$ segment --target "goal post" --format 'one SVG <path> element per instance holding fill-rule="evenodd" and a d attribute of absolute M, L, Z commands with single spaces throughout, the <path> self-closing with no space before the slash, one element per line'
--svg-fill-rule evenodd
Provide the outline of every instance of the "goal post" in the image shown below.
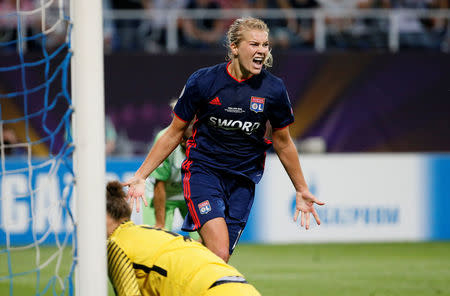
<path fill-rule="evenodd" d="M 77 295 L 87 296 L 94 295 L 107 296 L 106 240 L 105 179 L 105 135 L 103 53 L 102 0 L 77 0 L 71 2 L 71 16 L 73 25 L 71 40 L 73 54 L 71 64 L 72 96 L 74 103 L 73 124 L 75 149 L 74 154 L 74 167 L 76 178 L 75 192 L 76 196 L 77 228 L 77 262 L 75 291 Z"/>
<path fill-rule="evenodd" d="M 102 0 L 17 0 L 2 2 L 0 10 L 0 295 L 106 296 L 107 292 L 105 175 L 105 137 Z"/>

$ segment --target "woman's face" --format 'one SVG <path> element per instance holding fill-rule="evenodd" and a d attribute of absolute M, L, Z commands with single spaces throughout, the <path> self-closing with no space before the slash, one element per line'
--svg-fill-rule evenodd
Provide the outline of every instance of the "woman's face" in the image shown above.
<path fill-rule="evenodd" d="M 242 33 L 242 40 L 238 45 L 232 44 L 232 52 L 237 59 L 242 73 L 245 78 L 251 75 L 256 75 L 260 73 L 263 67 L 266 58 L 269 52 L 269 48 L 268 33 L 264 31 L 260 30 L 247 30 Z"/>

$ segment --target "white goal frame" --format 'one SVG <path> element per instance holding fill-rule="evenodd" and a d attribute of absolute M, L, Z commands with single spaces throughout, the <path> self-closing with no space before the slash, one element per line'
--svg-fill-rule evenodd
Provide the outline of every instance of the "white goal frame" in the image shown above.
<path fill-rule="evenodd" d="M 71 40 L 73 54 L 71 62 L 71 91 L 74 104 L 73 124 L 74 142 L 75 147 L 74 156 L 76 212 L 77 242 L 77 261 L 75 277 L 75 287 L 76 295 L 89 296 L 106 296 L 108 291 L 107 286 L 106 233 L 105 172 L 104 84 L 102 0 L 70 0 L 71 8 L 71 17 L 73 26 Z"/>

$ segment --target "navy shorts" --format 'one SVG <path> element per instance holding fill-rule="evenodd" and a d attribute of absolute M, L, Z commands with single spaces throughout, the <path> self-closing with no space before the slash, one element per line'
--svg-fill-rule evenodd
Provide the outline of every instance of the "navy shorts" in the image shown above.
<path fill-rule="evenodd" d="M 243 176 L 228 174 L 216 171 L 196 165 L 191 160 L 186 160 L 182 167 L 182 172 L 183 188 L 185 200 L 188 207 L 188 213 L 185 218 L 182 228 L 183 231 L 194 231 L 199 229 L 208 221 L 215 218 L 221 217 L 225 219 L 228 228 L 229 238 L 229 253 L 231 255 L 245 227 L 253 202 L 255 191 L 255 184 L 249 179 Z"/>

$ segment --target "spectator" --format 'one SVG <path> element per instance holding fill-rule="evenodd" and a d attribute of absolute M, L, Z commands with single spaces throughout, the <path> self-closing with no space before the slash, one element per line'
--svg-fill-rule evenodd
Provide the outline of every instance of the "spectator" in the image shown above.
<path fill-rule="evenodd" d="M 166 38 L 168 21 L 167 18 L 167 14 L 159 14 L 153 18 L 149 21 L 146 22 L 142 29 L 145 33 L 146 37 L 144 46 L 146 51 L 153 52 L 158 52 L 165 48 L 167 42 Z M 175 9 L 185 9 L 188 0 L 154 0 L 145 4 L 145 9 L 149 10 L 156 9 L 154 10 Z M 177 24 L 177 28 L 178 40 L 181 40 L 182 34 L 182 29 L 181 20 Z"/>
<path fill-rule="evenodd" d="M 428 19 L 420 19 L 420 20 L 426 31 L 426 33 L 430 35 L 430 39 L 434 44 L 431 48 L 436 49 L 448 50 L 448 46 L 450 41 L 447 30 L 448 19 L 442 18 L 430 18 Z M 447 0 L 432 0 L 427 3 L 427 8 L 432 9 L 448 9 L 450 2 Z"/>
<path fill-rule="evenodd" d="M 312 18 L 297 18 L 289 24 L 293 27 L 289 29 L 296 34 L 295 40 L 296 44 L 295 45 L 311 47 L 314 45 L 314 23 Z M 319 6 L 316 0 L 290 0 L 290 4 L 293 9 L 314 9 L 319 7 Z"/>
<path fill-rule="evenodd" d="M 114 24 L 116 31 L 115 39 L 113 42 L 113 49 L 118 50 L 123 50 L 127 51 L 131 50 L 142 49 L 143 48 L 142 39 L 139 33 L 139 28 L 141 24 L 141 19 L 115 19 Z M 144 8 L 144 0 L 111 0 L 111 5 L 114 10 L 140 10 Z"/>
<path fill-rule="evenodd" d="M 239 9 L 241 13 L 241 17 L 251 16 L 251 13 L 247 10 L 252 9 L 252 1 L 246 0 L 222 0 L 220 3 L 221 7 L 225 9 Z M 225 27 L 228 27 L 234 22 L 235 18 L 231 18 L 229 19 L 225 19 Z"/>
<path fill-rule="evenodd" d="M 249 0 L 222 0 L 220 3 L 223 8 L 228 9 L 247 9 L 251 8 L 251 5 Z"/>
<path fill-rule="evenodd" d="M 17 24 L 18 19 L 17 12 L 17 0 L 0 0 L 0 42 L 10 42 L 18 39 Z M 24 38 L 32 36 L 37 29 L 39 24 L 35 16 L 31 15 L 26 17 L 21 18 L 26 28 L 20 32 Z M 37 7 L 33 2 L 33 0 L 21 0 L 19 9 L 22 11 L 31 11 Z M 22 44 L 22 50 L 30 50 L 40 47 L 37 41 L 30 40 Z M 10 51 L 17 51 L 17 43 L 13 43 L 8 46 L 0 48 L 3 50 Z"/>
<path fill-rule="evenodd" d="M 117 132 L 112 121 L 109 116 L 105 116 L 105 152 L 107 156 L 114 154 L 116 151 Z"/>
<path fill-rule="evenodd" d="M 381 19 L 372 19 L 354 18 L 345 16 L 343 17 L 328 17 L 326 20 L 328 27 L 327 43 L 332 47 L 347 48 L 368 48 L 373 47 L 378 48 L 387 46 L 386 21 Z M 384 8 L 388 8 L 385 3 L 390 0 L 317 0 L 320 4 L 323 7 L 330 10 L 343 9 L 361 9 Z"/>
<path fill-rule="evenodd" d="M 193 19 L 187 18 L 183 20 L 184 40 L 188 46 L 198 48 L 208 48 L 221 46 L 224 42 L 225 28 L 225 23 L 223 19 L 217 18 L 213 18 Z M 218 0 L 190 0 L 187 6 L 188 9 L 212 9 L 219 10 L 222 8 Z"/>
<path fill-rule="evenodd" d="M 20 154 L 20 150 L 18 148 L 14 147 L 14 145 L 19 143 L 15 131 L 12 129 L 7 127 L 3 127 L 2 135 L 3 137 L 2 141 L 0 142 L 4 148 L 4 151 L 5 155 L 10 156 Z"/>
<path fill-rule="evenodd" d="M 441 44 L 440 43 L 441 49 L 441 50 L 445 52 L 449 52 L 450 50 L 450 40 L 449 19 L 441 18 L 435 18 L 431 20 L 431 25 L 432 29 L 439 37 Z M 447 9 L 449 9 L 450 3 L 450 1 L 446 0 L 437 0 L 432 3 L 432 8 Z"/>
<path fill-rule="evenodd" d="M 107 53 L 111 52 L 113 49 L 113 40 L 115 32 L 113 19 L 104 17 L 103 26 L 104 49 L 104 52 Z M 103 10 L 108 11 L 112 9 L 111 5 L 110 0 L 102 0 Z"/>
<path fill-rule="evenodd" d="M 326 18 L 327 30 L 327 44 L 331 47 L 346 48 L 350 47 L 352 37 L 350 33 L 353 26 L 354 20 L 347 16 L 342 18 L 330 17 L 329 16 Z M 356 9 L 358 0 L 318 0 L 320 6 L 328 10 L 349 9 Z"/>
<path fill-rule="evenodd" d="M 361 48 L 371 47 L 372 48 L 387 48 L 388 44 L 388 32 L 389 20 L 384 18 L 367 18 L 363 19 L 358 19 L 356 26 L 354 26 L 352 30 L 356 38 L 360 39 L 359 46 Z M 389 8 L 389 4 L 390 0 L 358 0 L 357 5 L 357 9 L 384 9 Z"/>
<path fill-rule="evenodd" d="M 295 18 L 288 10 L 293 8 L 291 4 L 290 0 L 255 0 L 254 7 L 258 9 L 282 9 L 286 10 L 286 15 L 282 18 L 275 19 L 271 18 L 264 19 L 270 28 L 271 32 L 271 37 L 270 41 L 271 47 L 275 47 L 286 48 L 290 47 L 295 41 L 296 37 L 295 33 L 297 28 L 297 22 Z"/>
<path fill-rule="evenodd" d="M 440 46 L 440 38 L 438 33 L 433 30 L 435 24 L 433 19 L 424 19 L 401 12 L 399 12 L 399 19 L 400 47 L 405 48 L 419 48 L 438 49 Z M 391 8 L 418 9 L 426 9 L 434 6 L 439 5 L 439 1 L 429 0 L 391 0 Z"/>
<path fill-rule="evenodd" d="M 70 5 L 68 1 L 62 1 L 62 4 L 56 1 L 52 1 L 51 6 L 46 9 L 45 26 L 45 30 L 48 31 L 47 36 L 45 41 L 45 45 L 47 49 L 52 49 L 57 48 L 66 42 L 69 28 L 69 24 L 68 21 L 63 19 L 60 13 L 61 5 L 64 11 L 65 15 L 70 16 Z M 48 30 L 53 27 L 53 30 L 49 31 Z M 41 26 L 41 24 L 38 25 Z"/>

